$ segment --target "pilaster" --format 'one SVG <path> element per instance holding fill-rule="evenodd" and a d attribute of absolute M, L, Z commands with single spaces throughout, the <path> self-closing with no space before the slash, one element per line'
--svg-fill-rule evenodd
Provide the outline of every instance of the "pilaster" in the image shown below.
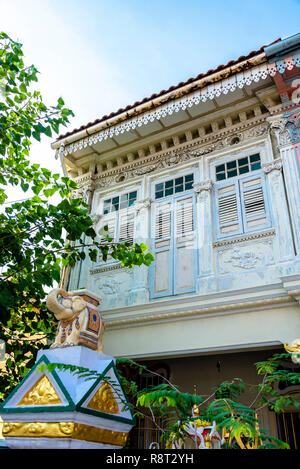
<path fill-rule="evenodd" d="M 277 253 L 278 261 L 281 262 L 291 260 L 295 255 L 292 235 L 284 185 L 282 173 L 282 160 L 279 158 L 263 165 L 263 168 L 267 178 L 270 197 L 270 208 L 273 215 L 273 226 L 275 227 L 277 238 Z"/>
<path fill-rule="evenodd" d="M 149 238 L 150 228 L 149 224 L 150 220 L 151 199 L 148 197 L 135 203 L 135 231 L 134 238 L 135 242 L 139 244 L 144 243 L 149 247 L 151 243 Z M 133 279 L 132 283 L 133 287 L 130 292 L 129 303 L 132 304 L 137 304 L 149 302 L 148 275 L 148 268 L 144 265 L 133 267 Z"/>
<path fill-rule="evenodd" d="M 211 180 L 207 179 L 207 180 L 194 184 L 194 190 L 196 194 L 196 207 L 197 212 L 196 216 L 197 224 L 197 230 L 196 228 L 197 235 L 198 257 L 199 273 L 197 289 L 198 291 L 202 290 L 202 281 L 203 277 L 209 277 L 213 275 L 213 233 L 212 210 L 212 204 L 211 195 L 213 184 Z"/>
<path fill-rule="evenodd" d="M 296 254 L 300 256 L 300 180 L 299 173 L 296 150 L 290 145 L 280 149 L 281 156 L 283 165 L 283 169 L 286 187 L 287 196 L 288 200 L 293 234 L 295 245 Z"/>

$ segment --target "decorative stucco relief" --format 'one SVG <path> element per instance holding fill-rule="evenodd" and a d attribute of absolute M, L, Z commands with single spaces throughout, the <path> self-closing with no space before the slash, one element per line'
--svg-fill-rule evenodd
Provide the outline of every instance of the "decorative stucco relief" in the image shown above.
<path fill-rule="evenodd" d="M 236 245 L 223 246 L 217 249 L 217 253 L 218 273 L 223 274 L 232 273 L 242 271 L 246 271 L 258 269 L 264 266 L 274 264 L 273 241 L 269 238 L 259 240 L 240 243 Z"/>
<path fill-rule="evenodd" d="M 76 181 L 79 187 L 73 194 L 73 197 L 83 196 L 87 201 L 89 195 L 93 189 L 100 189 L 105 188 L 122 183 L 137 177 L 146 175 L 150 173 L 179 165 L 188 161 L 196 160 L 204 156 L 235 145 L 236 139 L 239 139 L 238 143 L 250 139 L 264 136 L 268 134 L 270 123 L 264 122 L 254 126 L 249 129 L 243 129 L 239 132 L 233 131 L 225 138 L 216 135 L 214 141 L 199 148 L 191 149 L 196 145 L 200 144 L 196 142 L 187 142 L 185 148 L 174 148 L 167 151 L 158 153 L 134 162 L 127 166 L 114 169 L 108 172 L 107 175 L 95 176 L 89 173 L 77 178 Z M 209 135 L 208 139 L 212 139 L 214 135 Z M 217 156 L 210 161 L 219 157 Z"/>
<path fill-rule="evenodd" d="M 98 282 L 98 288 L 106 295 L 113 295 L 118 293 L 119 289 L 119 286 L 123 283 L 111 278 L 106 279 L 106 280 Z"/>
<path fill-rule="evenodd" d="M 129 300 L 130 291 L 132 287 L 132 272 L 127 269 L 116 269 L 109 273 L 111 271 L 92 273 L 96 271 L 91 271 L 91 281 L 93 290 L 103 298 L 101 305 L 104 309 L 125 306 L 128 304 Z"/>

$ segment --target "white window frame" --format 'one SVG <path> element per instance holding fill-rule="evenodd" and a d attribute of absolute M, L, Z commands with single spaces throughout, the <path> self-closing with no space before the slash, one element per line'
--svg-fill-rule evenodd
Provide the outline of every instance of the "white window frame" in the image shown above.
<path fill-rule="evenodd" d="M 136 234 L 136 223 L 135 216 L 136 212 L 135 205 L 140 198 L 139 189 L 140 188 L 134 187 L 132 188 L 127 188 L 120 192 L 116 192 L 103 195 L 100 200 L 100 214 L 102 215 L 101 220 L 100 229 L 106 225 L 108 225 L 110 220 L 115 220 L 115 224 L 114 233 L 110 233 L 113 237 L 113 242 L 119 242 L 120 232 L 120 220 L 122 216 L 127 215 L 132 215 L 134 224 L 133 231 L 133 243 L 135 242 Z M 135 191 L 137 192 L 137 197 L 135 202 L 132 206 L 108 213 L 104 215 L 103 213 L 104 209 L 104 201 L 116 197 L 120 197 L 125 194 L 130 193 Z M 106 261 L 99 261 L 94 264 L 97 265 L 101 265 L 109 263 L 114 263 L 119 262 L 115 259 L 111 258 Z"/>
<path fill-rule="evenodd" d="M 257 170 L 251 171 L 242 175 L 239 175 L 219 181 L 216 180 L 216 166 L 246 157 L 259 153 L 261 165 L 263 165 L 264 149 L 255 147 L 246 151 L 236 152 L 221 159 L 216 160 L 210 164 L 210 172 L 211 178 L 214 182 L 213 197 L 213 216 L 215 228 L 215 238 L 219 240 L 252 233 L 272 227 L 272 222 L 269 198 L 269 191 L 266 182 L 266 177 L 262 168 Z M 265 225 L 252 228 L 253 229 L 246 228 L 246 225 L 244 199 L 240 181 L 246 181 L 256 178 L 261 178 L 261 184 L 264 200 L 265 212 L 267 221 Z M 239 230 L 225 234 L 220 232 L 220 227 L 218 211 L 218 190 L 234 184 L 238 190 L 236 193 L 237 206 Z"/>
<path fill-rule="evenodd" d="M 155 199 L 155 186 L 160 183 L 188 175 L 192 173 L 194 177 L 193 184 L 198 182 L 196 169 L 190 167 L 178 173 L 174 171 L 170 174 L 163 174 L 158 178 L 151 180 L 151 198 L 153 201 L 151 208 L 150 228 L 151 244 L 151 252 L 155 255 L 155 222 L 156 204 L 158 205 L 179 200 L 190 195 L 193 200 L 193 204 L 194 242 L 195 255 L 194 258 L 194 269 L 195 283 L 193 288 L 180 291 L 175 291 L 175 283 L 176 257 L 174 249 L 174 245 L 175 225 L 171 231 L 171 236 L 173 235 L 170 240 L 170 251 L 172 251 L 172 258 L 170 258 L 170 265 L 174 265 L 170 272 L 170 287 L 168 291 L 164 293 L 155 293 L 154 290 L 155 274 L 154 269 L 155 267 L 153 262 L 149 269 L 149 275 L 150 297 L 152 301 L 164 297 L 172 297 L 191 293 L 195 291 L 196 287 L 196 281 L 198 269 L 198 257 L 196 253 L 197 249 L 197 222 L 196 195 L 193 188 L 181 192 L 157 199 Z M 173 225 L 175 222 L 175 217 L 173 217 Z"/>

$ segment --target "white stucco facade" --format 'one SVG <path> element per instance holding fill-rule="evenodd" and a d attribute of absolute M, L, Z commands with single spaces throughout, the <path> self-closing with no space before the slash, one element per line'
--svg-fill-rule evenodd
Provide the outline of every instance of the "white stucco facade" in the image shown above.
<path fill-rule="evenodd" d="M 239 64 L 239 68 L 229 67 L 222 76 L 216 71 L 209 80 L 199 79 L 193 88 L 185 84 L 180 92 L 170 92 L 159 101 L 156 97 L 150 104 L 138 106 L 126 113 L 90 128 L 70 135 L 54 144 L 69 174 L 79 185 L 76 195 L 82 195 L 89 204 L 96 231 L 108 223 L 116 240 L 120 240 L 123 231 L 131 241 L 146 243 L 156 259 L 150 268 L 139 267 L 129 270 L 114 261 L 92 263 L 87 259 L 65 274 L 65 286 L 70 290 L 88 288 L 103 298 L 100 309 L 105 321 L 104 352 L 109 355 L 144 360 L 186 358 L 188 371 L 189 357 L 277 350 L 300 335 L 300 191 L 299 142 L 289 125 L 289 115 L 295 116 L 299 110 L 292 101 L 288 106 L 278 85 L 278 76 L 291 81 L 299 69 L 299 39 L 295 38 L 293 51 L 284 52 L 284 44 L 277 60 L 261 52 Z"/>

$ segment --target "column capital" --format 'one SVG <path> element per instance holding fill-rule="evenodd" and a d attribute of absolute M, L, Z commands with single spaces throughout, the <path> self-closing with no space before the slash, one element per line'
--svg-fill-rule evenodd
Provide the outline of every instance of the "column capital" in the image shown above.
<path fill-rule="evenodd" d="M 199 195 L 204 191 L 209 192 L 212 190 L 213 186 L 213 181 L 211 180 L 206 180 L 199 183 L 195 183 L 193 184 L 193 188 L 196 194 Z"/>
<path fill-rule="evenodd" d="M 137 201 L 134 205 L 135 210 L 137 213 L 143 209 L 148 208 L 150 207 L 153 201 L 150 197 L 147 197 L 147 198 L 140 200 Z"/>
<path fill-rule="evenodd" d="M 269 162 L 262 165 L 263 171 L 264 169 L 265 174 L 271 173 L 272 171 L 276 171 L 280 172 L 282 169 L 282 159 L 280 158 L 278 158 L 274 160 Z"/>

